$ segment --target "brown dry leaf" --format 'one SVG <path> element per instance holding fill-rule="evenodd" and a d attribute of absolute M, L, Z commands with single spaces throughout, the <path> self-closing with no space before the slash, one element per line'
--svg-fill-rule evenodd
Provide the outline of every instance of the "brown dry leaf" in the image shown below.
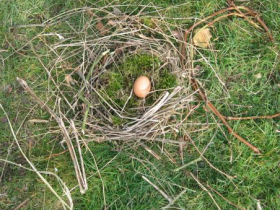
<path fill-rule="evenodd" d="M 180 40 L 183 40 L 183 33 L 177 30 L 173 31 L 172 30 L 172 35 L 176 38 Z"/>
<path fill-rule="evenodd" d="M 8 86 L 4 86 L 3 91 L 3 92 L 7 94 L 12 94 L 10 93 L 14 90 L 13 89 L 12 85 L 6 85 Z"/>
<path fill-rule="evenodd" d="M 97 16 L 92 12 L 93 11 L 89 9 L 85 12 L 90 16 L 93 17 L 93 16 Z"/>
<path fill-rule="evenodd" d="M 261 79 L 262 78 L 262 74 L 260 73 L 257 74 L 253 76 L 257 79 Z"/>
<path fill-rule="evenodd" d="M 104 35 L 107 31 L 105 27 L 101 21 L 99 21 L 96 25 L 97 30 L 99 31 L 101 35 Z"/>
<path fill-rule="evenodd" d="M 193 38 L 193 41 L 194 45 L 195 45 L 202 48 L 208 48 L 210 45 L 210 41 L 212 37 L 211 32 L 209 28 L 204 28 L 196 30 L 195 34 Z"/>
<path fill-rule="evenodd" d="M 107 24 L 112 26 L 116 26 L 117 24 L 117 22 L 113 20 L 109 20 Z"/>
<path fill-rule="evenodd" d="M 116 15 L 121 15 L 122 14 L 121 10 L 120 10 L 117 8 L 113 8 L 113 13 Z"/>
<path fill-rule="evenodd" d="M 74 84 L 75 84 L 75 82 L 72 77 L 72 76 L 68 74 L 69 75 L 65 75 L 65 80 L 68 86 L 70 86 Z"/>
<path fill-rule="evenodd" d="M 0 120 L 1 123 L 7 123 L 8 121 L 9 120 L 5 117 L 1 117 Z"/>

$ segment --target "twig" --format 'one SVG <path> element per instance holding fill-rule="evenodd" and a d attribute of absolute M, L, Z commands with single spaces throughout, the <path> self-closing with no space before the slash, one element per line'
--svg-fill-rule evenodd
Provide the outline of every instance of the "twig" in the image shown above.
<path fill-rule="evenodd" d="M 32 194 L 30 198 L 28 198 L 22 202 L 15 208 L 13 209 L 15 210 L 19 210 L 23 208 L 30 200 L 30 199 L 36 195 L 37 194 L 33 194 L 33 196 Z"/>
<path fill-rule="evenodd" d="M 188 174 L 187 172 L 187 176 L 189 174 L 198 184 L 201 188 L 203 190 L 206 192 L 207 192 L 207 193 L 213 201 L 216 206 L 219 210 L 221 210 L 220 206 L 219 206 L 211 193 L 199 180 L 199 179 L 190 172 Z"/>
<path fill-rule="evenodd" d="M 189 28 L 185 31 L 184 36 L 184 43 L 181 44 L 181 57 L 184 59 L 186 55 L 185 49 L 186 51 L 186 45 L 188 42 L 188 37 L 191 31 L 192 31 L 198 26 L 215 17 L 219 15 L 230 11 L 235 10 L 241 14 L 236 13 L 232 13 L 222 16 L 222 18 L 219 18 L 219 16 L 216 20 L 209 24 L 210 25 L 214 24 L 214 23 L 223 18 L 235 15 L 243 18 L 253 25 L 258 28 L 255 23 L 250 20 L 242 11 L 241 13 L 241 9 L 247 11 L 249 14 L 250 15 L 256 19 L 266 32 L 271 42 L 274 42 L 274 39 L 272 34 L 267 26 L 263 20 L 261 19 L 259 14 L 253 10 L 249 8 L 242 6 L 237 6 L 233 3 L 227 8 L 222 9 L 201 20 L 194 24 Z"/>
<path fill-rule="evenodd" d="M 209 101 L 208 100 L 203 89 L 201 88 L 199 84 L 195 78 L 193 78 L 191 79 L 192 85 L 194 90 L 199 90 L 200 97 L 204 100 L 208 108 L 220 119 L 227 128 L 229 133 L 236 137 L 237 139 L 246 145 L 257 154 L 261 154 L 260 150 L 247 141 L 242 137 L 240 136 L 235 132 L 233 130 L 228 123 L 224 117 L 216 108 L 213 104 Z"/>
<path fill-rule="evenodd" d="M 189 166 L 198 162 L 202 160 L 201 155 L 200 157 L 196 159 L 191 161 L 184 165 L 175 169 L 174 168 L 174 172 L 178 172 L 178 171 L 183 169 Z"/>
<path fill-rule="evenodd" d="M 141 146 L 143 146 L 146 151 L 149 152 L 152 156 L 158 160 L 161 160 L 161 157 L 151 149 L 151 148 L 144 144 L 141 144 Z"/>
<path fill-rule="evenodd" d="M 252 21 L 242 12 L 240 8 L 235 5 L 234 0 L 228 0 L 228 3 L 230 7 L 234 7 L 236 10 L 238 12 L 243 15 L 243 18 L 252 24 L 257 28 L 262 28 L 256 24 Z"/>
<path fill-rule="evenodd" d="M 0 107 L 3 111 L 8 121 L 9 126 L 14 139 L 21 153 L 32 169 L 39 177 L 43 182 L 50 190 L 59 200 L 63 205 L 65 207 L 72 210 L 73 209 L 73 205 L 72 198 L 71 198 L 69 190 L 64 186 L 67 192 L 66 194 L 69 201 L 69 204 L 66 203 L 57 193 L 50 184 L 42 175 L 36 168 L 34 165 L 28 158 L 23 151 L 20 145 L 13 128 L 9 118 L 7 114 L 2 105 L 1 103 L 0 106 Z M 1 161 L 9 162 L 10 161 L 4 160 Z"/>
<path fill-rule="evenodd" d="M 188 30 L 185 31 L 184 36 L 184 42 L 181 46 L 181 61 L 183 68 L 184 66 L 184 60 L 187 58 L 185 57 L 186 51 L 186 45 L 188 41 L 188 36 L 191 31 L 195 28 L 201 24 L 214 17 L 229 11 L 235 10 L 240 13 L 230 13 L 226 15 L 221 16 L 217 18 L 212 22 L 207 25 L 211 25 L 223 18 L 235 15 L 235 16 L 239 16 L 244 18 L 248 21 L 250 22 L 246 15 L 240 10 L 244 10 L 250 13 L 249 14 L 257 19 L 257 20 L 264 29 L 267 32 L 268 36 L 272 42 L 274 41 L 273 37 L 265 23 L 255 11 L 249 8 L 241 6 L 239 7 L 235 5 L 233 1 L 229 1 L 229 3 L 230 7 L 220 10 L 207 17 L 191 26 Z M 207 100 L 205 93 L 202 89 L 199 84 L 195 78 L 191 78 L 191 80 L 192 86 L 195 91 L 198 90 L 201 97 L 206 103 L 207 107 L 220 119 L 227 128 L 229 132 L 230 133 L 234 136 L 240 141 L 245 144 L 257 154 L 261 154 L 260 150 L 247 141 L 242 137 L 240 136 L 235 132 L 233 130 L 227 122 L 225 117 L 221 114 L 211 102 Z M 272 118 L 268 118 L 263 116 L 264 119 L 270 119 Z M 274 117 L 278 117 L 278 114 L 272 116 Z"/>
<path fill-rule="evenodd" d="M 240 11 L 242 10 L 246 10 L 245 11 L 249 12 L 250 15 L 256 19 L 266 32 L 271 42 L 274 42 L 275 41 L 273 36 L 269 29 L 258 13 L 252 9 L 244 6 L 236 6 L 234 3 L 234 1 L 230 1 L 232 7 L 233 6 L 236 10 L 242 14 L 244 14 Z M 248 18 L 245 16 L 244 18 L 248 21 Z"/>
<path fill-rule="evenodd" d="M 56 157 L 61 155 L 68 151 L 68 149 L 67 149 L 63 151 L 62 152 L 49 155 L 46 159 L 48 160 L 54 157 Z"/>
<path fill-rule="evenodd" d="M 210 167 L 226 177 L 230 180 L 234 179 L 234 177 L 229 175 L 217 168 L 206 158 L 205 158 L 203 154 L 198 148 L 195 144 L 193 140 L 186 134 L 185 134 L 188 138 L 196 150 L 200 155 L 200 156 Z"/>
<path fill-rule="evenodd" d="M 149 179 L 142 175 L 142 178 L 155 188 L 169 203 L 172 203 L 173 201 L 174 200 L 167 195 L 167 194 L 160 189 L 159 188 L 159 187 L 152 183 Z"/>
<path fill-rule="evenodd" d="M 260 119 L 271 119 L 275 118 L 280 117 L 280 113 L 278 113 L 273 115 L 259 116 L 254 116 L 242 117 L 238 117 L 224 116 L 225 119 L 230 120 L 245 120 Z"/>
<path fill-rule="evenodd" d="M 226 198 L 219 192 L 213 188 L 207 183 L 206 186 L 211 190 L 214 192 L 228 203 L 233 206 L 237 208 L 237 209 L 246 210 L 246 209 L 235 204 Z"/>
<path fill-rule="evenodd" d="M 242 137 L 234 131 L 233 130 L 227 122 L 225 118 L 221 114 L 215 107 L 211 102 L 207 101 L 206 104 L 217 117 L 220 118 L 220 119 L 227 128 L 229 133 L 236 137 L 237 139 L 246 145 L 252 150 L 256 153 L 259 154 L 261 154 L 260 150 L 247 141 Z"/>
<path fill-rule="evenodd" d="M 58 117 L 56 113 L 47 106 L 34 92 L 23 79 L 19 78 L 17 78 L 17 80 L 19 83 L 24 89 L 26 91 L 33 97 L 34 101 L 40 105 L 43 108 L 55 119 L 59 126 L 61 130 L 67 144 L 68 149 L 75 169 L 76 177 L 80 186 L 80 190 L 82 194 L 85 190 L 84 186 L 83 185 L 84 180 L 83 177 L 80 167 L 80 166 L 77 160 L 77 156 L 75 150 L 74 150 L 72 142 L 68 132 L 63 121 L 60 117 Z"/>
<path fill-rule="evenodd" d="M 82 191 L 80 188 L 82 194 L 84 194 L 88 189 L 88 187 L 86 175 L 84 165 L 84 161 L 82 155 L 82 153 L 79 141 L 78 132 L 76 128 L 75 124 L 73 120 L 70 120 L 70 124 L 73 130 L 74 135 L 76 140 L 76 144 L 78 148 L 79 157 L 80 159 L 81 171 L 82 183 L 81 183 L 83 187 Z"/>
<path fill-rule="evenodd" d="M 185 189 L 181 192 L 174 198 L 172 202 L 171 202 L 166 206 L 161 209 L 165 209 L 163 210 L 167 209 L 170 209 L 171 206 L 174 205 L 175 202 L 184 194 L 185 194 L 188 189 L 187 188 Z"/>

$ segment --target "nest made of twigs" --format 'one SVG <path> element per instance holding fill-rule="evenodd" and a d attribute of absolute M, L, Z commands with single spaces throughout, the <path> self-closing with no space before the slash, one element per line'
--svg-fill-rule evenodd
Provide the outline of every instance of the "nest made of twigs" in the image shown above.
<path fill-rule="evenodd" d="M 69 108 L 61 109 L 66 119 L 69 115 L 74 122 L 79 132 L 85 136 L 87 140 L 100 142 L 110 140 L 133 142 L 142 140 L 168 142 L 177 142 L 165 138 L 165 134 L 171 131 L 179 132 L 179 128 L 183 121 L 175 119 L 183 119 L 191 101 L 193 92 L 190 87 L 180 62 L 180 54 L 178 47 L 181 41 L 172 31 L 180 31 L 181 29 L 160 19 L 148 17 L 143 14 L 129 15 L 107 9 L 99 9 L 85 8 L 72 14 L 62 15 L 51 21 L 47 24 L 59 24 L 60 21 L 67 22 L 67 18 L 82 14 L 88 20 L 78 29 L 71 25 L 72 33 L 64 33 L 57 31 L 53 33 L 59 37 L 59 41 L 52 44 L 51 48 L 56 56 L 54 64 L 58 69 L 67 67 L 74 70 L 65 76 L 69 87 L 62 91 L 64 102 Z M 142 100 L 133 95 L 132 86 L 136 76 L 142 74 L 149 75 L 153 83 L 152 91 L 146 99 Z M 127 76 L 124 62 L 134 56 L 146 56 L 150 63 L 150 68 L 139 66 L 139 70 Z M 118 70 L 124 78 L 122 85 L 115 93 L 108 93 L 108 85 L 113 82 L 108 79 Z M 176 81 L 169 87 L 165 85 L 161 86 L 162 80 L 168 76 L 175 77 Z M 111 97 L 117 94 L 125 100 L 120 103 Z M 132 99 L 136 103 L 129 103 Z"/>

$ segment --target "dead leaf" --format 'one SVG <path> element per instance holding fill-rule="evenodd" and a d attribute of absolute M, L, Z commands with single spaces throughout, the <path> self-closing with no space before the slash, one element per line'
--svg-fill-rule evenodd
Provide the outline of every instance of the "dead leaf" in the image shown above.
<path fill-rule="evenodd" d="M 105 27 L 101 21 L 99 21 L 96 25 L 97 30 L 99 31 L 101 35 L 104 35 L 107 31 Z"/>
<path fill-rule="evenodd" d="M 6 85 L 8 86 L 4 86 L 3 91 L 3 92 L 7 94 L 12 94 L 10 93 L 14 90 L 13 89 L 12 85 Z"/>
<path fill-rule="evenodd" d="M 176 38 L 180 40 L 183 40 L 183 33 L 177 30 L 173 31 L 172 30 L 172 35 Z"/>
<path fill-rule="evenodd" d="M 121 15 L 122 13 L 118 8 L 114 7 L 113 9 L 113 13 L 116 15 Z"/>
<path fill-rule="evenodd" d="M 262 78 L 262 74 L 260 73 L 257 74 L 253 76 L 257 79 L 261 79 Z"/>
<path fill-rule="evenodd" d="M 210 45 L 210 41 L 212 37 L 211 32 L 209 28 L 204 28 L 196 30 L 195 34 L 193 38 L 193 41 L 194 45 L 195 45 L 202 48 L 208 48 Z"/>
<path fill-rule="evenodd" d="M 107 24 L 112 26 L 116 26 L 117 24 L 117 22 L 113 20 L 109 20 Z"/>
<path fill-rule="evenodd" d="M 75 84 L 75 82 L 72 77 L 71 75 L 66 75 L 65 78 L 65 80 L 68 86 L 70 86 L 74 84 Z"/>
<path fill-rule="evenodd" d="M 92 12 L 93 11 L 89 9 L 85 12 L 90 16 L 93 17 L 93 16 L 97 16 Z"/>
<path fill-rule="evenodd" d="M 7 123 L 8 121 L 9 120 L 5 117 L 1 117 L 0 119 L 1 123 Z"/>

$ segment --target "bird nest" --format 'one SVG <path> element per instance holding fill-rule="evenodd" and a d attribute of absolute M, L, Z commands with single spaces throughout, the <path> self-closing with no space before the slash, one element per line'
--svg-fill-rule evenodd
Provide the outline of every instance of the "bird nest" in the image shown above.
<path fill-rule="evenodd" d="M 49 46 L 55 57 L 53 67 L 59 75 L 54 83 L 62 95 L 61 103 L 66 104 L 60 109 L 65 119 L 73 121 L 80 135 L 87 141 L 103 142 L 108 141 L 119 141 L 127 143 L 140 144 L 144 141 L 156 141 L 177 144 L 175 140 L 167 139 L 165 134 L 172 132 L 178 132 L 182 123 L 181 119 L 186 116 L 189 104 L 193 100 L 192 96 L 193 92 L 189 86 L 180 61 L 180 53 L 178 49 L 180 41 L 176 35 L 170 32 L 182 30 L 174 25 L 169 24 L 163 19 L 149 17 L 143 14 L 129 15 L 123 14 L 117 9 L 108 8 L 102 9 L 85 8 L 78 11 L 72 11 L 49 21 L 48 25 L 59 25 L 62 21 L 68 23 L 69 29 L 62 28 L 54 33 L 45 34 L 45 36 L 57 36 L 56 41 Z M 152 89 L 149 95 L 144 99 L 137 98 L 132 90 L 134 80 L 141 75 L 146 75 L 151 79 Z M 69 19 L 82 15 L 85 21 L 77 28 L 77 24 L 71 25 Z M 65 30 L 72 30 L 66 34 Z"/>

